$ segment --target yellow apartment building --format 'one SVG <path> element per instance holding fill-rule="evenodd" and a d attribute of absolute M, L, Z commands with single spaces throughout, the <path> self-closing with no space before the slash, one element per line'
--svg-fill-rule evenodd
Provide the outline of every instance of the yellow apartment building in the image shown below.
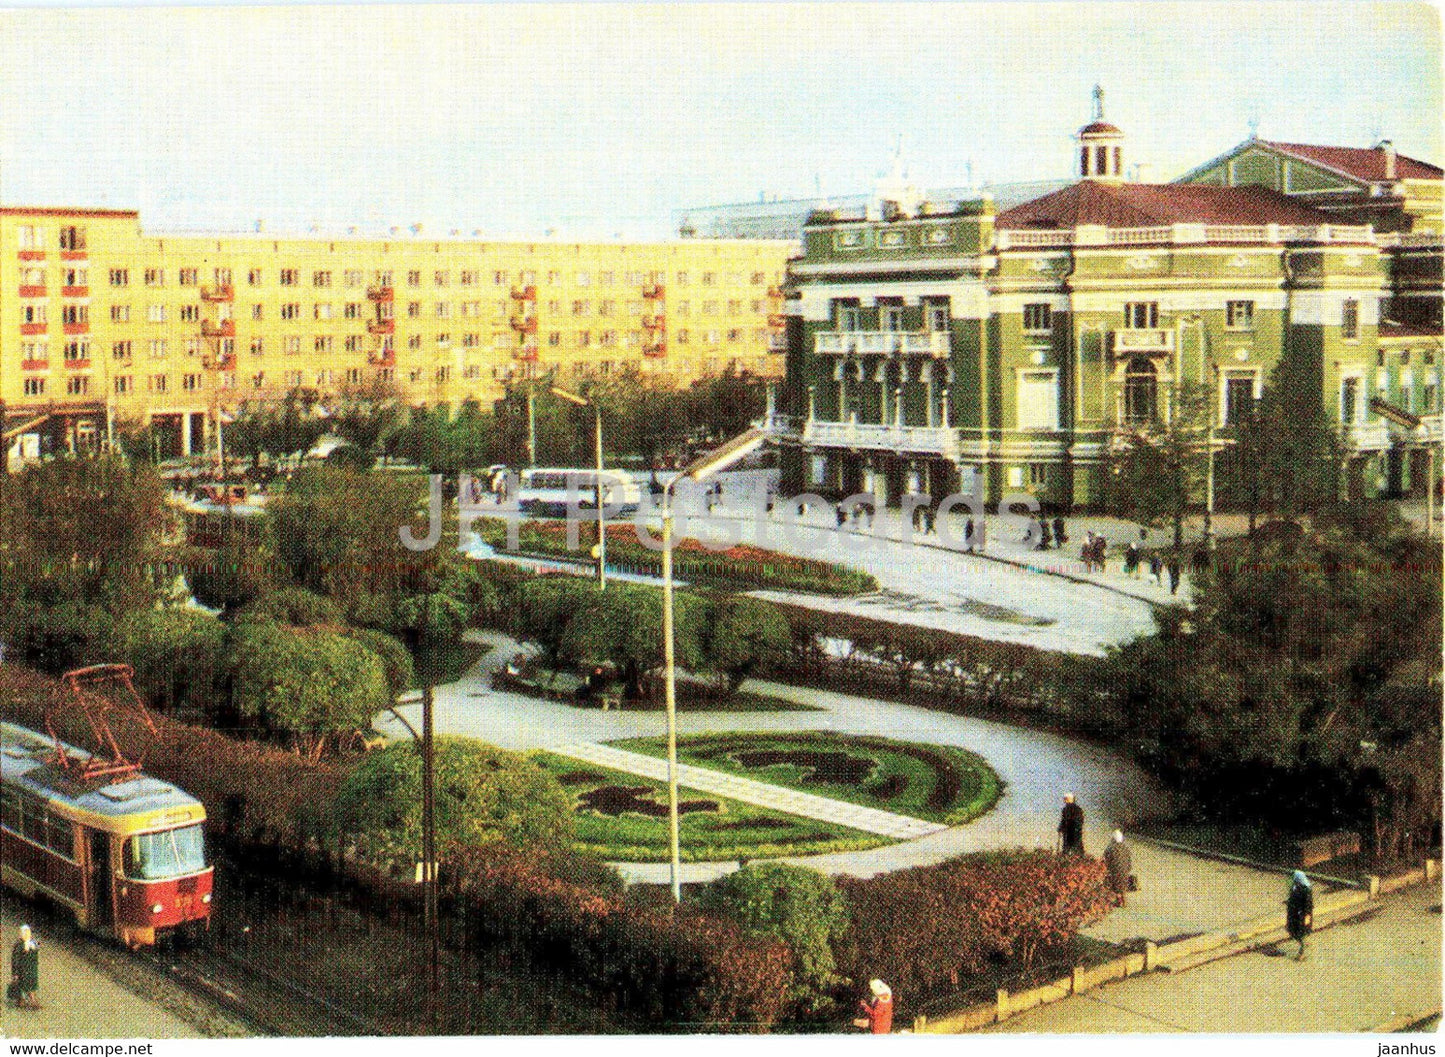
<path fill-rule="evenodd" d="M 501 242 L 422 236 L 397 237 L 145 234 L 136 211 L 0 207 L 0 394 L 12 456 L 95 446 L 115 427 L 150 423 L 175 455 L 202 450 L 217 415 L 301 389 L 326 397 L 387 384 L 408 404 L 457 405 L 468 399 L 490 402 L 516 381 L 552 375 L 563 384 L 632 370 L 680 386 L 730 369 L 767 378 L 781 378 L 784 347 L 781 284 L 795 241 L 690 239 L 651 243 Z"/>

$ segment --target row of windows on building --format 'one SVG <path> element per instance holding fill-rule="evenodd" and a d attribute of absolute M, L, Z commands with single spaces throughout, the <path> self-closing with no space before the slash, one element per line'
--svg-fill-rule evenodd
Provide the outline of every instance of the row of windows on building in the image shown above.
<path fill-rule="evenodd" d="M 1132 329 L 1157 329 L 1159 325 L 1159 302 L 1127 302 L 1122 309 L 1122 326 Z M 1022 309 L 1023 331 L 1032 334 L 1050 334 L 1054 327 L 1053 311 L 1048 303 L 1028 303 Z M 1227 301 L 1225 305 L 1225 323 L 1229 330 L 1250 330 L 1254 327 L 1255 301 L 1242 299 Z M 862 309 L 856 302 L 836 302 L 834 315 L 836 326 L 843 331 L 858 331 L 862 324 Z M 878 311 L 879 329 L 888 333 L 904 330 L 904 309 L 901 303 L 880 303 Z M 923 313 L 925 329 L 932 331 L 943 331 L 949 328 L 950 311 L 947 303 L 924 302 Z M 1342 304 L 1341 330 L 1344 337 L 1351 340 L 1358 338 L 1360 326 L 1360 307 L 1357 299 L 1345 299 Z"/>
<path fill-rule="evenodd" d="M 324 389 L 339 384 L 354 386 L 363 384 L 368 372 L 360 368 L 348 368 L 343 370 L 322 369 L 314 372 L 291 370 L 270 376 L 261 370 L 242 379 L 234 372 L 221 372 L 219 388 L 226 390 L 240 390 L 242 380 L 249 389 L 263 390 L 279 381 L 281 388 L 292 389 L 311 384 Z M 420 385 L 431 381 L 446 383 L 456 378 L 466 381 L 479 381 L 489 377 L 496 382 L 511 376 L 512 368 L 507 365 L 482 366 L 470 363 L 457 371 L 451 366 L 411 369 L 403 374 L 411 385 Z M 570 370 L 575 375 L 599 374 L 604 376 L 637 366 L 636 360 L 603 360 L 596 363 L 573 363 Z M 92 394 L 91 377 L 75 374 L 65 379 L 65 395 L 82 397 Z M 171 393 L 171 375 L 164 373 L 154 373 L 143 378 L 147 392 L 159 394 Z M 180 391 L 188 393 L 200 392 L 207 387 L 206 374 L 188 371 L 180 376 Z M 124 374 L 112 378 L 113 391 L 121 397 L 138 393 L 136 375 Z M 27 377 L 23 382 L 24 396 L 41 397 L 47 393 L 47 378 Z M 734 358 L 727 362 L 734 369 L 765 368 L 767 359 Z M 379 366 L 369 374 L 383 382 L 396 382 L 396 369 Z M 707 360 L 704 370 L 714 373 L 720 368 L 719 360 Z"/>
<path fill-rule="evenodd" d="M 308 281 L 313 288 L 324 289 L 336 286 L 393 288 L 394 270 L 345 270 L 339 273 L 329 270 L 314 270 L 308 275 L 298 268 L 281 268 L 275 272 L 277 284 L 284 287 L 300 287 Z M 666 271 L 597 272 L 579 271 L 568 273 L 551 270 L 542 273 L 547 286 L 570 284 L 579 287 L 623 285 L 634 287 L 668 284 L 669 279 Z M 480 271 L 439 269 L 428 271 L 413 269 L 403 272 L 406 287 L 416 288 L 428 284 L 440 288 L 451 287 L 454 275 L 458 286 L 481 287 L 488 275 Z M 769 283 L 769 273 L 762 271 L 720 273 L 706 270 L 696 276 L 700 286 L 762 286 Z M 539 273 L 533 270 L 511 271 L 498 270 L 490 272 L 490 284 L 496 287 L 511 287 L 514 282 L 524 287 L 537 285 Z M 168 272 L 163 266 L 140 269 L 143 285 L 150 287 L 165 287 Z M 201 287 L 202 273 L 198 267 L 175 269 L 176 284 L 183 287 Z M 219 289 L 234 287 L 234 269 L 221 267 L 210 270 L 209 284 Z M 125 288 L 131 284 L 131 268 L 109 268 L 109 283 L 112 288 Z M 252 288 L 266 285 L 266 271 L 259 267 L 246 270 L 246 284 Z M 693 285 L 694 275 L 688 271 L 672 272 L 671 283 L 685 287 Z M 40 273 L 40 282 L 32 285 L 44 285 L 43 269 L 33 268 L 31 274 Z"/>

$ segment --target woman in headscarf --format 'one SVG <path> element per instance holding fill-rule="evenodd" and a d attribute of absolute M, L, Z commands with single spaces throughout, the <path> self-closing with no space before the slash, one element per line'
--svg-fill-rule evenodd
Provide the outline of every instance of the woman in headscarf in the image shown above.
<path fill-rule="evenodd" d="M 870 983 L 870 998 L 861 1001 L 859 1005 L 861 1016 L 853 1021 L 854 1026 L 873 1034 L 887 1034 L 891 1032 L 893 1012 L 893 999 L 890 987 L 880 979 L 872 979 Z"/>
<path fill-rule="evenodd" d="M 34 939 L 29 924 L 22 924 L 19 929 L 19 938 L 12 949 L 11 967 L 12 973 L 12 984 L 15 990 L 17 1006 L 35 1009 L 40 1007 L 35 995 L 38 990 L 39 959 L 38 946 Z"/>
<path fill-rule="evenodd" d="M 1131 853 L 1124 841 L 1122 831 L 1116 829 L 1113 833 L 1111 841 L 1105 851 L 1103 857 L 1106 866 L 1108 883 L 1115 895 L 1116 905 L 1124 906 L 1126 894 L 1129 890 L 1129 882 L 1132 871 Z"/>
<path fill-rule="evenodd" d="M 1299 949 L 1295 957 L 1297 961 L 1304 957 L 1305 939 L 1312 931 L 1313 923 L 1314 897 L 1311 883 L 1305 872 L 1296 870 L 1293 874 L 1286 903 L 1287 917 L 1287 929 L 1289 936 L 1299 944 Z"/>

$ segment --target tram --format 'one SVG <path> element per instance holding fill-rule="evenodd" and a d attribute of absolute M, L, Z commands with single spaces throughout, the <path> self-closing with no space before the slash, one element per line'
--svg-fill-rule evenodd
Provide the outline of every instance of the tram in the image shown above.
<path fill-rule="evenodd" d="M 170 934 L 207 930 L 212 908 L 213 868 L 206 862 L 203 837 L 205 811 L 201 802 L 178 788 L 138 771 L 84 777 L 93 756 L 48 736 L 11 723 L 0 723 L 0 882 L 24 896 L 45 901 L 70 911 L 80 927 L 115 938 L 130 947 L 150 946 Z M 63 767 L 56 753 L 66 754 Z"/>

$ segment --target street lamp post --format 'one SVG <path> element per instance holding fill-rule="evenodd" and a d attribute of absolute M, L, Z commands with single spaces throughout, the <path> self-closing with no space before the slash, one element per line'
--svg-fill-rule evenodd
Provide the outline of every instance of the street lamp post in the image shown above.
<path fill-rule="evenodd" d="M 606 589 L 606 552 L 603 473 L 604 473 L 602 424 L 600 408 L 596 403 L 559 387 L 552 386 L 551 393 L 578 406 L 590 407 L 594 413 L 595 480 L 595 497 L 597 520 L 597 580 L 599 589 Z"/>
<path fill-rule="evenodd" d="M 681 897 L 676 728 L 676 675 L 674 633 L 674 606 L 672 544 L 673 520 L 672 502 L 674 486 L 681 480 L 701 481 L 727 468 L 757 449 L 768 439 L 767 431 L 754 429 L 742 434 L 685 466 L 663 489 L 662 540 L 664 666 L 665 676 L 665 703 L 667 727 L 670 861 L 671 890 L 675 903 L 680 903 Z"/>
<path fill-rule="evenodd" d="M 422 859 L 417 878 L 423 889 L 424 930 L 427 936 L 428 1018 L 433 1035 L 438 1031 L 440 955 L 435 822 L 435 789 L 433 729 L 434 687 L 428 685 L 422 695 L 422 730 L 420 734 L 393 704 L 388 710 L 405 728 L 419 748 L 422 759 L 423 810 Z"/>

